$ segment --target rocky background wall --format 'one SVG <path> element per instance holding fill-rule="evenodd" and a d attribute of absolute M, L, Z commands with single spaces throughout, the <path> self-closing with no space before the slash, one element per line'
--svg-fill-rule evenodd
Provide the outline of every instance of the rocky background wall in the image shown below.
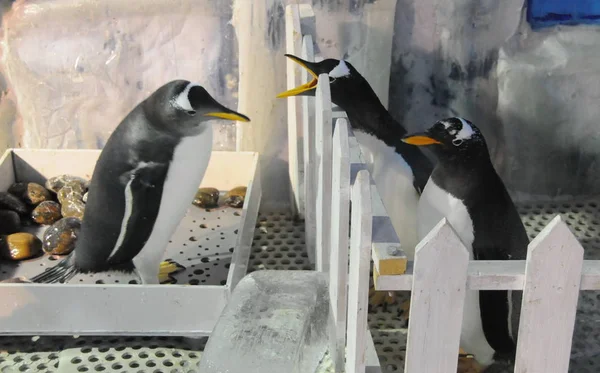
<path fill-rule="evenodd" d="M 277 181 L 287 177 L 287 134 L 285 101 L 273 98 L 285 88 L 285 35 L 284 8 L 289 3 L 313 3 L 316 19 L 316 48 L 323 57 L 348 58 L 369 80 L 384 103 L 409 130 L 423 129 L 439 118 L 459 114 L 478 124 L 487 138 L 496 167 L 511 190 L 520 197 L 594 194 L 600 187 L 599 105 L 595 102 L 600 93 L 600 32 L 597 26 L 557 26 L 533 31 L 526 19 L 525 0 L 205 0 L 100 0 L 2 0 L 2 27 L 0 71 L 0 151 L 10 146 L 36 148 L 101 148 L 114 128 L 133 106 L 166 81 L 178 78 L 200 81 L 220 101 L 251 116 L 250 124 L 215 124 L 215 150 L 253 150 L 261 152 L 265 209 L 283 209 L 288 205 L 288 186 Z"/>

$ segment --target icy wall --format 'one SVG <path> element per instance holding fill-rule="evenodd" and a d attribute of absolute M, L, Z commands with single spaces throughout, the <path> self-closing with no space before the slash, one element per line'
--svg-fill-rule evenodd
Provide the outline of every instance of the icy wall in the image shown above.
<path fill-rule="evenodd" d="M 467 117 L 479 126 L 488 140 L 496 167 L 512 192 L 521 197 L 597 194 L 600 189 L 600 106 L 597 102 L 600 91 L 600 27 L 587 25 L 561 26 L 532 30 L 526 18 L 527 4 L 522 0 L 493 1 L 489 0 L 397 0 L 390 95 L 390 110 L 410 129 L 424 128 L 440 117 L 457 114 Z"/>
<path fill-rule="evenodd" d="M 0 0 L 3 9 L 0 69 L 0 151 L 9 146 L 56 148 L 101 148 L 116 125 L 133 106 L 166 81 L 178 78 L 200 81 L 220 101 L 249 115 L 253 122 L 238 125 L 215 123 L 215 150 L 251 150 L 261 152 L 264 207 L 278 209 L 288 205 L 288 184 L 272 180 L 287 180 L 287 153 L 286 100 L 275 100 L 275 95 L 285 89 L 285 5 L 292 3 L 311 3 L 316 16 L 315 46 L 321 57 L 347 58 L 366 76 L 385 105 L 410 130 L 422 129 L 441 117 L 460 114 L 476 122 L 487 136 L 496 168 L 516 195 L 545 195 L 594 194 L 600 187 L 598 120 L 600 108 L 595 102 L 600 85 L 600 25 L 558 26 L 532 31 L 526 19 L 526 0 L 137 0 L 133 1 L 111 0 Z"/>

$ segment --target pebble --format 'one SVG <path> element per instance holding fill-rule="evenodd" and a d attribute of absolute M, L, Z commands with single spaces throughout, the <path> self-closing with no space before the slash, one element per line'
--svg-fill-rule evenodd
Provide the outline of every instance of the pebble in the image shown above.
<path fill-rule="evenodd" d="M 21 226 L 21 220 L 19 216 L 15 211 L 9 210 L 0 210 L 0 234 L 7 235 L 18 232 Z"/>
<path fill-rule="evenodd" d="M 5 192 L 0 192 L 0 209 L 15 211 L 20 215 L 24 215 L 28 214 L 29 210 L 25 203 L 21 200 L 15 196 L 9 193 Z"/>
<path fill-rule="evenodd" d="M 243 207 L 247 189 L 247 187 L 243 186 L 239 186 L 234 188 L 227 192 L 224 203 L 232 207 L 239 208 Z"/>
<path fill-rule="evenodd" d="M 76 241 L 79 235 L 81 226 L 81 222 L 79 219 L 71 217 L 65 217 L 56 222 L 45 231 L 43 238 L 43 250 L 47 253 L 53 255 L 68 255 L 75 247 Z"/>
<path fill-rule="evenodd" d="M 55 192 L 53 193 L 58 193 L 60 189 L 62 189 L 66 184 L 79 183 L 83 190 L 85 190 L 89 187 L 89 181 L 83 178 L 77 176 L 65 174 L 57 176 L 51 178 L 46 181 L 45 186 L 48 190 Z"/>
<path fill-rule="evenodd" d="M 20 232 L 8 235 L 9 236 L 0 236 L 0 255 L 5 259 L 16 261 L 23 260 L 38 256 L 42 253 L 42 244 L 41 240 L 31 233 Z"/>
<path fill-rule="evenodd" d="M 8 193 L 12 194 L 19 198 L 28 204 L 35 206 L 39 204 L 44 201 L 52 200 L 51 193 L 43 186 L 39 184 L 31 182 L 22 182 L 13 184 L 8 190 Z"/>
<path fill-rule="evenodd" d="M 61 206 L 59 203 L 52 201 L 44 201 L 35 208 L 32 213 L 32 218 L 36 223 L 44 225 L 50 225 L 61 219 Z"/>
<path fill-rule="evenodd" d="M 63 204 L 68 200 L 74 200 L 83 201 L 83 195 L 85 191 L 81 183 L 77 182 L 68 182 L 58 191 L 57 196 L 60 203 Z"/>
<path fill-rule="evenodd" d="M 208 208 L 217 207 L 220 193 L 218 189 L 210 187 L 202 187 L 204 188 L 199 188 L 195 195 L 195 197 L 192 203 L 196 206 L 203 208 Z"/>
<path fill-rule="evenodd" d="M 82 220 L 84 215 L 85 207 L 85 203 L 80 199 L 67 199 L 62 202 L 61 207 L 61 213 L 64 218 L 70 217 L 75 218 Z"/>

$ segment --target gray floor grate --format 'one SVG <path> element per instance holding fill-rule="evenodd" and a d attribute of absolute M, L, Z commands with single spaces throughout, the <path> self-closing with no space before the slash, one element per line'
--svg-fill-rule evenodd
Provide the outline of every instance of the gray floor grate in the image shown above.
<path fill-rule="evenodd" d="M 0 337 L 0 372 L 48 372 L 67 373 L 107 371 L 114 372 L 146 372 L 151 373 L 194 372 L 205 340 L 194 340 L 185 338 L 143 337 L 116 338 L 112 337 L 41 337 L 8 337 Z M 273 269 L 311 269 L 304 246 L 304 228 L 302 223 L 296 222 L 287 214 L 259 214 L 250 260 L 250 270 Z M 565 203 L 540 203 L 518 206 L 531 239 L 554 217 L 559 212 L 586 248 L 586 259 L 600 259 L 600 199 L 584 199 Z M 584 291 L 580 297 L 572 353 L 571 372 L 584 373 L 597 373 L 600 369 L 600 291 Z M 380 307 L 370 310 L 369 324 L 382 367 L 383 372 L 403 372 L 407 331 L 398 321 L 399 303 L 408 296 L 407 292 L 398 293 L 398 303 L 384 308 Z"/>

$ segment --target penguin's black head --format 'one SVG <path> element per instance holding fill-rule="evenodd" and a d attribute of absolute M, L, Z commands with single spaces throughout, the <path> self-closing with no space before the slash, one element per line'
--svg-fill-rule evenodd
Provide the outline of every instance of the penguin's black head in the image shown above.
<path fill-rule="evenodd" d="M 453 117 L 438 121 L 431 127 L 424 132 L 410 134 L 403 137 L 402 141 L 408 144 L 419 146 L 425 146 L 430 145 L 435 153 L 439 155 L 476 155 L 483 151 L 487 151 L 487 147 L 484 138 L 479 129 L 468 120 L 458 117 Z"/>
<path fill-rule="evenodd" d="M 182 136 L 187 136 L 199 134 L 205 127 L 206 122 L 218 118 L 244 122 L 248 122 L 251 119 L 244 115 L 227 108 L 216 101 L 201 85 L 184 80 L 177 80 L 166 84 L 160 88 L 147 100 L 149 105 L 147 107 L 152 113 L 154 117 L 161 118 L 160 122 L 165 130 L 177 133 Z"/>
<path fill-rule="evenodd" d="M 290 54 L 284 54 L 286 56 L 306 69 L 312 77 L 312 81 L 277 95 L 278 98 L 293 96 L 315 96 L 316 88 L 320 74 L 327 74 L 329 78 L 331 97 L 332 101 L 341 108 L 346 111 L 357 105 L 361 105 L 361 101 L 372 96 L 377 97 L 365 79 L 348 61 L 335 59 L 326 59 L 319 62 L 309 62 Z"/>

